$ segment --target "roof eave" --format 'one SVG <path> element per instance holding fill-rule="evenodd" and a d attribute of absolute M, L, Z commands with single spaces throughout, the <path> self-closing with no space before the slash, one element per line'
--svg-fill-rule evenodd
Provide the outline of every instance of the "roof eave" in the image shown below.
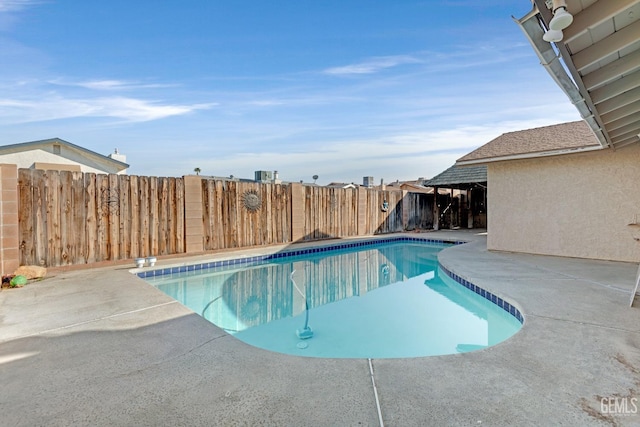
<path fill-rule="evenodd" d="M 607 133 L 588 93 L 583 87 L 581 79 L 577 79 L 581 87 L 576 86 L 575 82 L 567 73 L 560 60 L 568 56 L 565 46 L 561 43 L 557 44 L 560 49 L 559 57 L 549 43 L 543 40 L 544 32 L 536 16 L 540 9 L 534 5 L 533 9 L 520 20 L 513 18 L 525 35 L 542 64 L 552 78 L 568 97 L 578 111 L 580 115 L 590 127 L 602 147 L 613 147 L 611 139 Z M 563 60 L 565 66 L 575 75 L 572 62 Z M 544 13 L 548 12 L 546 8 L 542 8 Z"/>
<path fill-rule="evenodd" d="M 121 169 L 126 169 L 131 166 L 128 164 L 96 152 L 61 139 L 59 138 L 54 138 L 54 139 L 62 142 L 71 148 L 76 150 L 109 162 L 117 166 L 121 167 Z"/>
<path fill-rule="evenodd" d="M 587 146 L 557 150 L 553 150 L 540 152 L 526 153 L 478 159 L 464 160 L 460 160 L 456 161 L 456 165 L 462 166 L 469 165 L 478 165 L 502 161 L 529 159 L 554 156 L 587 152 L 602 150 L 605 147 L 598 145 L 593 145 L 591 146 Z"/>

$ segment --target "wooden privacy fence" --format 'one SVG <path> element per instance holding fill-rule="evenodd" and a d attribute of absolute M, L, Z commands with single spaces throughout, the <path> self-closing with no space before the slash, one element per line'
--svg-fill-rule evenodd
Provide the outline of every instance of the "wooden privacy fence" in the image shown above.
<path fill-rule="evenodd" d="M 129 259 L 140 257 L 202 252 L 215 250 L 397 232 L 405 230 L 433 228 L 433 195 L 369 189 L 344 189 L 295 184 L 277 184 L 208 179 L 198 177 L 169 178 L 18 169 L 18 224 L 20 264 L 40 265 L 49 267 Z M 193 183 L 195 178 L 195 187 L 184 185 L 187 178 Z"/>
<path fill-rule="evenodd" d="M 202 183 L 204 250 L 211 250 L 283 243 L 291 242 L 291 233 L 290 229 L 291 217 L 290 195 L 288 186 L 279 184 L 271 184 L 203 179 Z"/>
<path fill-rule="evenodd" d="M 364 234 L 382 234 L 403 231 L 403 212 L 404 208 L 403 203 L 403 191 L 366 191 L 366 201 L 364 229 Z M 383 206 L 385 203 L 389 207 L 384 210 Z"/>
<path fill-rule="evenodd" d="M 295 214 L 304 216 L 304 222 L 303 241 L 310 241 L 335 237 L 358 236 L 358 194 L 356 189 L 348 189 L 312 186 L 304 186 L 304 200 L 301 211 Z"/>
<path fill-rule="evenodd" d="M 184 252 L 184 187 L 181 178 L 165 178 L 119 175 L 106 175 L 90 173 L 47 171 L 28 169 L 18 169 L 20 263 L 25 264 L 49 266 L 90 263 L 108 260 L 118 260 L 144 256 L 174 254 Z"/>
<path fill-rule="evenodd" d="M 297 214 L 304 216 L 303 241 L 311 241 L 320 239 L 391 233 L 417 229 L 429 229 L 433 227 L 433 195 L 421 193 L 410 193 L 394 190 L 390 191 L 371 189 L 348 189 L 308 186 L 304 186 L 304 209 Z"/>

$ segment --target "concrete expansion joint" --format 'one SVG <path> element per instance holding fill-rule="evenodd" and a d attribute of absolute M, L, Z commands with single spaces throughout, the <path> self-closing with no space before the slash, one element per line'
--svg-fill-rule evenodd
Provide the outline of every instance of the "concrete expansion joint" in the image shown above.
<path fill-rule="evenodd" d="M 110 315 L 71 324 L 59 327 L 24 335 L 8 338 L 10 339 L 0 340 L 0 343 L 7 342 L 19 339 L 55 332 L 62 330 L 68 329 L 104 320 L 144 311 L 172 304 L 178 304 L 177 300 L 155 305 L 143 308 L 115 314 Z"/>
<path fill-rule="evenodd" d="M 602 329 L 639 334 L 640 334 L 640 330 L 632 330 L 623 328 L 619 328 L 607 325 L 598 324 L 589 322 L 583 322 L 570 319 L 561 318 L 557 317 L 540 315 L 529 313 L 527 313 L 527 317 L 533 317 L 542 319 L 551 320 L 582 325 L 594 327 Z"/>
<path fill-rule="evenodd" d="M 380 427 L 384 427 L 384 423 L 381 410 L 377 388 L 375 381 L 375 377 L 373 367 L 372 359 L 369 358 L 368 361 L 369 371 L 374 395 L 378 417 Z"/>

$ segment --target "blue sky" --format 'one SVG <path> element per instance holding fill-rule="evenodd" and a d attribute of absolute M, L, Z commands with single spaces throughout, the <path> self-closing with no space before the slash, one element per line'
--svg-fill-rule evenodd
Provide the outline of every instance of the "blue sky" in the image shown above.
<path fill-rule="evenodd" d="M 57 137 L 106 155 L 116 148 L 127 157 L 130 175 L 182 176 L 199 166 L 203 175 L 253 177 L 254 170 L 278 170 L 282 180 L 311 182 L 316 173 L 319 185 L 335 181 L 361 183 L 363 175 L 388 182 L 434 176 L 453 164 L 456 159 L 505 132 L 580 119 L 576 110 L 547 74 L 511 16 L 521 17 L 531 9 L 530 0 L 452 0 L 448 1 L 306 0 L 166 0 L 160 1 L 0 0 L 0 145 Z"/>

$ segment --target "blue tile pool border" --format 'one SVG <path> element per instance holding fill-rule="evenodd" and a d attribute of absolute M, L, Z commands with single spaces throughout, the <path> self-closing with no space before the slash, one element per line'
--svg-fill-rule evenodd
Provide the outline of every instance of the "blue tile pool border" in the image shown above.
<path fill-rule="evenodd" d="M 434 244 L 451 245 L 457 245 L 467 243 L 463 241 L 454 241 L 438 239 L 427 239 L 423 238 L 402 236 L 403 237 L 384 238 L 353 242 L 346 242 L 300 249 L 287 250 L 271 254 L 199 263 L 166 268 L 159 268 L 142 271 L 135 273 L 140 278 L 156 277 L 166 275 L 195 271 L 204 269 L 234 266 L 241 266 L 245 264 L 267 263 L 276 259 L 290 257 L 307 255 L 317 253 L 360 247 L 365 247 L 380 244 L 402 242 L 414 242 Z"/>
<path fill-rule="evenodd" d="M 517 319 L 522 325 L 524 322 L 524 318 L 520 311 L 515 306 L 504 299 L 478 286 L 454 273 L 439 263 L 439 266 L 445 273 L 449 277 L 466 288 L 482 297 L 496 305 Z"/>
<path fill-rule="evenodd" d="M 371 246 L 381 244 L 403 242 L 413 242 L 444 245 L 448 246 L 464 244 L 466 241 L 434 239 L 402 236 L 387 238 L 375 239 L 351 242 L 345 242 L 302 249 L 292 249 L 271 254 L 215 261 L 142 271 L 135 274 L 142 279 L 152 277 L 198 271 L 205 269 L 266 263 L 276 259 L 299 256 L 351 248 Z M 475 293 L 495 304 L 516 318 L 520 323 L 524 323 L 524 318 L 518 309 L 503 299 L 483 289 L 450 271 L 439 263 L 440 268 L 453 280 Z"/>

